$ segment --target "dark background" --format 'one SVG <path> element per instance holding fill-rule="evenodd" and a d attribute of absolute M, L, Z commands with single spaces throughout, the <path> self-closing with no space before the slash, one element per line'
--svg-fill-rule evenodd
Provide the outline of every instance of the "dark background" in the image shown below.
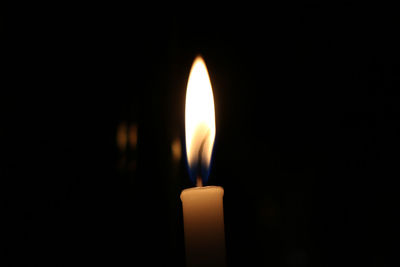
<path fill-rule="evenodd" d="M 367 11 L 357 6 L 340 7 L 309 5 L 279 7 L 205 6 L 190 8 L 138 7 L 134 3 L 90 3 L 33 5 L 8 9 L 1 28 L 6 46 L 2 50 L 5 59 L 2 88 L 1 163 L 2 226 L 4 259 L 14 266 L 66 266 L 107 264 L 113 266 L 185 266 L 180 191 L 191 186 L 186 168 L 184 147 L 179 161 L 173 160 L 171 145 L 174 140 L 184 141 L 184 102 L 187 78 L 194 56 L 202 54 L 209 68 L 215 99 L 217 132 L 209 184 L 223 186 L 228 266 L 398 266 L 398 190 L 396 182 L 399 176 L 399 68 L 398 15 L 372 7 Z M 117 144 L 117 129 L 123 129 L 124 125 L 137 134 L 137 144 L 125 143 L 119 148 Z M 126 136 L 129 129 L 119 134 Z"/>

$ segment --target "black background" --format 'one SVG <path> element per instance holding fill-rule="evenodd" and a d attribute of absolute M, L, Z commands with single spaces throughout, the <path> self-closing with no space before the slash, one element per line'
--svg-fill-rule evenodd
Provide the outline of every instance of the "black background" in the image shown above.
<path fill-rule="evenodd" d="M 215 98 L 217 135 L 209 184 L 223 186 L 228 266 L 394 266 L 398 264 L 397 227 L 399 159 L 399 51 L 397 14 L 372 7 L 367 11 L 358 6 L 323 6 L 313 5 L 244 7 L 240 5 L 219 8 L 215 6 L 187 7 L 139 7 L 132 3 L 94 3 L 48 4 L 8 8 L 1 30 L 6 46 L 2 50 L 6 60 L 2 89 L 1 168 L 2 222 L 4 259 L 14 265 L 65 266 L 108 264 L 114 266 L 184 266 L 183 227 L 179 193 L 190 185 L 184 156 L 178 163 L 172 160 L 171 143 L 177 138 L 184 142 L 184 103 L 186 84 L 192 62 L 197 53 L 203 55 L 209 70 Z M 138 126 L 137 147 L 119 151 L 116 142 L 117 127 L 122 123 Z"/>

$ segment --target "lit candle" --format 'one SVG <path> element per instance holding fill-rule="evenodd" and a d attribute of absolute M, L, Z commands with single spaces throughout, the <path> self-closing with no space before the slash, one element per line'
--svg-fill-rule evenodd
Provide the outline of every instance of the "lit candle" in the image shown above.
<path fill-rule="evenodd" d="M 223 207 L 223 188 L 218 186 L 202 186 L 207 180 L 210 167 L 211 158 L 215 136 L 215 119 L 214 102 L 211 84 L 207 69 L 204 60 L 198 55 L 193 64 L 190 73 L 187 88 L 185 110 L 185 124 L 186 150 L 190 176 L 193 181 L 196 181 L 196 187 L 183 190 L 181 196 L 183 211 L 184 228 L 186 255 L 187 267 L 204 266 L 225 266 L 225 241 Z"/>

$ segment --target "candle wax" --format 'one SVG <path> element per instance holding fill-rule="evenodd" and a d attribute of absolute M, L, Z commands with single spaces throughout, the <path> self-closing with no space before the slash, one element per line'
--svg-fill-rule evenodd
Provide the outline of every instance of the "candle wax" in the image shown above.
<path fill-rule="evenodd" d="M 225 238 L 224 227 L 223 204 L 223 197 L 224 191 L 222 187 L 216 186 L 207 186 L 203 187 L 196 187 L 183 190 L 181 194 L 183 213 L 185 241 L 186 255 L 187 267 L 204 266 L 225 266 Z"/>

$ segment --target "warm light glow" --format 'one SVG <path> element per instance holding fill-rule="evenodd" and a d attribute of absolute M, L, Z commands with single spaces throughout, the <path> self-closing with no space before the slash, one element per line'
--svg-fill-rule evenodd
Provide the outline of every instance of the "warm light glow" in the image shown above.
<path fill-rule="evenodd" d="M 129 128 L 128 138 L 130 146 L 133 149 L 135 149 L 137 145 L 138 133 L 138 128 L 136 124 L 131 124 Z"/>
<path fill-rule="evenodd" d="M 127 133 L 127 124 L 124 122 L 123 122 L 119 124 L 117 130 L 116 139 L 117 146 L 121 151 L 125 151 L 126 149 L 127 144 L 128 140 Z"/>
<path fill-rule="evenodd" d="M 188 162 L 190 168 L 209 168 L 215 136 L 215 115 L 213 94 L 210 80 L 204 60 L 199 55 L 194 61 L 191 69 L 187 86 L 185 110 L 185 126 L 186 148 Z M 196 166 L 201 162 L 201 166 Z"/>
<path fill-rule="evenodd" d="M 175 138 L 172 143 L 171 145 L 172 157 L 174 161 L 179 162 L 179 161 L 181 158 L 181 142 L 180 138 Z"/>

